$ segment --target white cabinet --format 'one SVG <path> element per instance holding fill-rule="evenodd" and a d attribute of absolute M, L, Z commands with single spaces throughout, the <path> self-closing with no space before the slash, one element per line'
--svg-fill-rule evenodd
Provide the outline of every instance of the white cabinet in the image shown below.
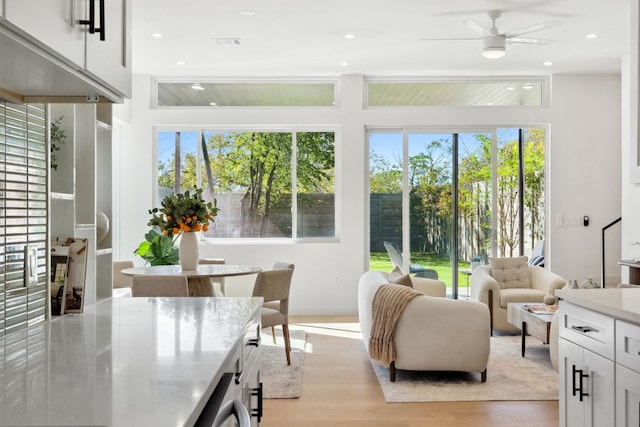
<path fill-rule="evenodd" d="M 129 0 L 4 0 L 4 13 L 0 18 L 0 54 L 10 56 L 26 65 L 21 68 L 11 68 L 0 77 L 0 87 L 25 96 L 79 96 L 102 95 L 113 101 L 118 102 L 131 95 L 131 9 Z M 34 88 L 27 84 L 36 78 L 45 81 Z M 88 22 L 94 22 L 94 33 L 90 33 Z M 93 5 L 93 16 L 89 13 Z"/>
<path fill-rule="evenodd" d="M 560 426 L 601 426 L 636 427 L 640 425 L 640 325 L 613 317 L 614 312 L 610 310 L 605 314 L 565 301 L 561 303 L 559 313 L 559 393 Z"/>
<path fill-rule="evenodd" d="M 616 320 L 616 426 L 621 427 L 640 426 L 640 325 L 633 324 L 620 320 Z"/>
<path fill-rule="evenodd" d="M 50 234 L 52 241 L 58 238 L 75 237 L 88 239 L 87 270 L 85 284 L 85 306 L 112 296 L 112 234 L 110 230 L 103 239 L 99 241 L 96 217 L 98 210 L 102 211 L 108 218 L 112 218 L 111 149 L 111 104 L 49 104 L 50 119 L 54 120 L 62 116 L 62 126 L 66 133 L 66 141 L 61 150 L 56 152 L 58 166 L 57 170 L 51 170 L 50 217 Z"/>
<path fill-rule="evenodd" d="M 631 370 L 621 365 L 616 365 L 616 427 L 634 427 L 640 425 L 640 373 Z"/>
<path fill-rule="evenodd" d="M 4 18 L 11 24 L 30 36 L 35 43 L 41 43 L 52 51 L 58 53 L 68 60 L 80 66 L 84 67 L 85 32 L 79 30 L 73 21 L 74 9 L 77 14 L 77 19 L 84 15 L 84 9 L 88 3 L 84 1 L 72 0 L 5 0 L 5 13 Z"/>
<path fill-rule="evenodd" d="M 104 37 L 97 37 L 87 36 L 86 60 L 85 65 L 87 71 L 115 88 L 126 97 L 131 96 L 131 38 L 130 34 L 131 22 L 130 0 L 103 0 L 105 10 Z"/>
<path fill-rule="evenodd" d="M 565 339 L 561 338 L 559 342 L 559 351 L 561 356 L 559 365 L 560 377 L 560 399 L 561 405 L 560 426 L 575 426 L 609 426 L 614 418 L 614 362 L 575 344 Z"/>

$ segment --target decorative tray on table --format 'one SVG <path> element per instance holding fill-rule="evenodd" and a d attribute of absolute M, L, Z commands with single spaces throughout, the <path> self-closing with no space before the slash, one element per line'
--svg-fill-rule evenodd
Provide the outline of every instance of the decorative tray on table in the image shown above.
<path fill-rule="evenodd" d="M 526 306 L 529 312 L 533 313 L 534 314 L 554 314 L 558 309 L 558 305 L 553 305 L 538 304 L 534 305 L 530 305 Z"/>

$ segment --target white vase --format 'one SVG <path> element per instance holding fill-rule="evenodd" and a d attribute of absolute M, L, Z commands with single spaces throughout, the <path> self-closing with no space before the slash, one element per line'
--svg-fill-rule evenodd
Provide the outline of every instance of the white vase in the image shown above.
<path fill-rule="evenodd" d="M 199 262 L 199 246 L 197 232 L 183 232 L 181 238 L 179 249 L 179 257 L 180 265 L 183 270 L 196 270 Z"/>

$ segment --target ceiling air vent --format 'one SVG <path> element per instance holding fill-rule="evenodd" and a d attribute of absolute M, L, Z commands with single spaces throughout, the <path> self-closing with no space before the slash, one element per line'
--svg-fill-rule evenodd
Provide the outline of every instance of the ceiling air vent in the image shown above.
<path fill-rule="evenodd" d="M 213 38 L 211 39 L 216 45 L 221 46 L 236 46 L 240 45 L 240 39 L 238 38 Z"/>

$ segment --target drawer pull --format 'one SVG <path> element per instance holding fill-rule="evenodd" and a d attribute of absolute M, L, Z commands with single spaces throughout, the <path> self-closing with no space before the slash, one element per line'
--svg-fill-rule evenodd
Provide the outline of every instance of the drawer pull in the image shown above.
<path fill-rule="evenodd" d="M 242 371 L 238 372 L 237 371 L 234 375 L 234 380 L 237 385 L 241 384 L 244 372 Z"/>
<path fill-rule="evenodd" d="M 573 396 L 576 396 L 576 392 L 580 393 L 579 394 L 579 399 L 582 403 L 584 397 L 589 396 L 589 394 L 584 392 L 584 384 L 583 382 L 584 378 L 588 378 L 588 374 L 584 373 L 582 369 L 576 369 L 576 365 L 572 365 L 572 392 Z M 579 376 L 579 380 L 578 385 L 576 388 L 576 374 L 580 375 Z"/>
<path fill-rule="evenodd" d="M 596 332 L 597 332 L 597 330 L 588 326 L 572 326 L 572 329 L 576 330 L 583 333 Z"/>
<path fill-rule="evenodd" d="M 260 338 L 251 338 L 253 339 L 249 339 L 247 343 L 248 346 L 252 346 L 259 347 L 260 343 Z"/>
<path fill-rule="evenodd" d="M 257 409 L 253 409 L 251 413 L 251 417 L 256 417 L 259 424 L 263 415 L 263 385 L 261 381 L 258 387 L 251 389 L 251 396 L 255 396 L 257 399 Z"/>

